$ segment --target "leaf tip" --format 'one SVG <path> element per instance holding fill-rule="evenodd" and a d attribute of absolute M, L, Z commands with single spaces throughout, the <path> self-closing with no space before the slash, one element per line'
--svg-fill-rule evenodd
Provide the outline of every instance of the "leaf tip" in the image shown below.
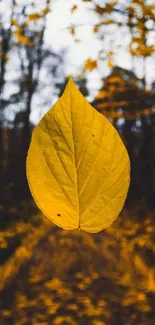
<path fill-rule="evenodd" d="M 77 90 L 78 89 L 72 77 L 70 76 L 68 79 L 68 81 L 66 87 L 66 91 L 70 91 L 68 92 L 72 91 L 75 91 L 75 88 Z"/>
<path fill-rule="evenodd" d="M 68 80 L 68 84 L 74 84 L 74 81 L 72 77 L 70 76 Z"/>

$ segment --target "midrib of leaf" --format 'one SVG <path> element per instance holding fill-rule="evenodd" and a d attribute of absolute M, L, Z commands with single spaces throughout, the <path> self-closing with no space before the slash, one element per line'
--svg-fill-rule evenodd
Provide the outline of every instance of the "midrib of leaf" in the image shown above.
<path fill-rule="evenodd" d="M 78 185 L 77 172 L 76 167 L 77 163 L 76 165 L 75 152 L 74 136 L 73 131 L 73 122 L 72 109 L 72 105 L 73 101 L 71 95 L 71 82 L 70 80 L 69 87 L 69 91 L 70 95 L 69 93 L 70 99 L 70 110 L 71 124 L 71 128 L 73 143 L 73 160 L 75 161 L 73 161 L 75 168 L 75 181 L 77 193 L 76 197 L 77 203 L 77 209 L 79 218 L 78 227 L 79 229 L 80 227 L 80 221 L 79 208 L 79 204 L 78 189 Z"/>

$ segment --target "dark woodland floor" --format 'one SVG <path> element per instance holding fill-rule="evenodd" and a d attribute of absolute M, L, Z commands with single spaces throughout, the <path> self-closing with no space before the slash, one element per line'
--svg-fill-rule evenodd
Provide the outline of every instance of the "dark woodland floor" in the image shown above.
<path fill-rule="evenodd" d="M 23 202 L 9 208 L 1 206 L 0 267 L 0 295 L 1 299 L 0 325 L 46 325 L 50 324 L 55 325 L 155 325 L 155 217 L 155 212 L 149 212 L 143 201 L 139 202 L 136 207 L 124 208 L 120 215 L 110 228 L 97 234 L 88 234 L 83 232 L 63 230 L 48 221 L 31 202 Z"/>

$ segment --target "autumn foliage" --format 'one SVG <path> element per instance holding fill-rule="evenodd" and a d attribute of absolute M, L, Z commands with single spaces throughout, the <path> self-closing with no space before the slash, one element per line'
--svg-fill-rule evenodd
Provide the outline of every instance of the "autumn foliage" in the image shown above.
<path fill-rule="evenodd" d="M 126 203 L 119 216 L 110 227 L 97 234 L 90 234 L 77 230 L 71 231 L 63 230 L 50 222 L 36 207 L 28 189 L 25 173 L 25 161 L 34 125 L 30 121 L 34 103 L 37 99 L 38 110 L 46 104 L 51 105 L 51 86 L 55 85 L 57 98 L 62 94 L 69 77 L 64 74 L 64 62 L 61 56 L 46 48 L 44 43 L 47 18 L 52 19 L 54 1 L 22 1 L 12 0 L 1 17 L 0 40 L 0 197 L 0 325 L 50 325 L 155 325 L 155 319 L 155 244 L 155 118 L 154 114 L 155 88 L 153 72 L 154 66 L 154 56 L 155 10 L 154 1 L 134 0 L 127 1 L 111 0 L 106 1 L 84 0 L 70 2 L 70 15 L 73 21 L 66 26 L 70 38 L 78 44 L 80 40 L 77 36 L 77 30 L 83 26 L 74 23 L 74 17 L 82 5 L 88 13 L 93 13 L 95 20 L 88 24 L 93 36 L 101 42 L 102 46 L 96 56 L 90 53 L 73 78 L 85 97 L 90 96 L 91 103 L 99 113 L 107 117 L 119 133 L 128 151 L 131 162 L 131 184 Z M 96 76 L 98 72 L 102 80 L 100 87 L 92 97 L 87 81 Z M 118 66 L 117 59 L 122 50 L 131 62 L 130 72 L 125 65 Z M 152 84 L 148 82 L 152 72 Z M 9 1 L 2 1 L 3 7 Z M 44 92 L 45 86 L 49 90 Z M 83 119 L 87 121 L 87 114 Z"/>

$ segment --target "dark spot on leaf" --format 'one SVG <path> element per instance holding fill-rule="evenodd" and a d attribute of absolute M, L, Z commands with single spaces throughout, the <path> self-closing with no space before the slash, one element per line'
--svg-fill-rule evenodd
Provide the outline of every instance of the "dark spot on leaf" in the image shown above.
<path fill-rule="evenodd" d="M 61 217 L 60 216 L 62 215 L 58 213 L 57 216 Z"/>
<path fill-rule="evenodd" d="M 92 137 L 94 137 L 94 134 L 92 134 Z"/>

